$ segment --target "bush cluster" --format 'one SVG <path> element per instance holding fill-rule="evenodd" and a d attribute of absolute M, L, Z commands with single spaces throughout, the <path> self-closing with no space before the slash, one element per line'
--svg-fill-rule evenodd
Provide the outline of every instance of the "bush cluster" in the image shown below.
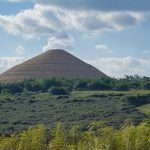
<path fill-rule="evenodd" d="M 24 91 L 37 92 L 49 92 L 52 94 L 61 95 L 68 94 L 72 91 L 87 91 L 92 90 L 90 91 L 103 90 L 109 90 L 124 91 L 132 89 L 150 89 L 150 79 L 149 77 L 129 76 L 124 77 L 126 78 L 122 78 L 118 79 L 106 77 L 106 78 L 93 79 L 73 78 L 57 78 L 37 79 L 30 79 L 22 81 L 15 83 L 1 83 L 0 86 L 0 92 L 11 93 L 15 94 L 16 93 L 20 93 Z"/>

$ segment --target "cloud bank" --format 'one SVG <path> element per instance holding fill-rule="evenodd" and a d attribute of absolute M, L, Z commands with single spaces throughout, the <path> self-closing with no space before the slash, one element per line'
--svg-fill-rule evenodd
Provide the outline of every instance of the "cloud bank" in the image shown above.
<path fill-rule="evenodd" d="M 29 9 L 22 11 L 15 15 L 0 15 L 0 26 L 6 31 L 9 33 L 16 35 L 20 35 L 27 38 L 39 38 L 42 36 L 54 36 L 60 32 L 64 32 L 64 31 L 69 33 L 70 29 L 80 32 L 80 31 L 93 34 L 97 34 L 103 31 L 122 30 L 127 27 L 138 25 L 144 21 L 145 17 L 143 13 L 139 12 L 132 12 L 128 11 L 124 12 L 120 11 L 110 12 L 104 12 L 100 10 L 80 11 L 75 11 L 77 10 L 72 11 L 63 9 L 58 7 L 53 7 L 50 5 L 45 6 L 37 4 L 36 4 L 33 9 Z"/>
<path fill-rule="evenodd" d="M 147 59 L 147 60 L 134 57 L 128 56 L 129 57 L 117 58 L 103 58 L 95 60 L 91 60 L 91 61 L 86 60 L 86 62 L 98 68 L 109 76 L 114 77 L 124 77 L 126 75 L 138 75 L 136 74 L 143 76 L 149 76 L 150 72 L 149 69 L 150 63 L 150 59 Z"/>
<path fill-rule="evenodd" d="M 74 37 L 70 31 L 81 33 L 80 34 L 98 35 L 103 32 L 114 31 L 119 31 L 132 26 L 140 25 L 145 19 L 144 13 L 140 12 L 134 12 L 126 11 L 124 12 L 120 11 L 108 12 L 104 12 L 100 10 L 91 10 L 87 11 L 83 10 L 81 11 L 64 9 L 57 6 L 53 7 L 51 3 L 47 2 L 46 6 L 42 4 L 35 4 L 34 8 L 25 10 L 13 15 L 0 15 L 0 27 L 4 29 L 5 31 L 9 33 L 17 36 L 21 36 L 26 39 L 40 39 L 44 37 L 48 40 L 48 44 L 44 46 L 44 50 L 47 47 L 51 47 L 55 48 L 58 43 L 58 47 L 63 46 L 63 48 L 68 47 L 74 47 Z M 65 35 L 71 42 L 68 41 L 57 35 Z"/>
<path fill-rule="evenodd" d="M 0 73 L 1 73 L 12 67 L 25 61 L 25 58 L 23 57 L 0 57 Z"/>

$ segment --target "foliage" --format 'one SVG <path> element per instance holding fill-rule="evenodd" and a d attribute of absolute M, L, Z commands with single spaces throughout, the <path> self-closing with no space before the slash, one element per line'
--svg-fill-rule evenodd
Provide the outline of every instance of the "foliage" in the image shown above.
<path fill-rule="evenodd" d="M 13 94 L 17 93 L 21 93 L 25 90 L 32 92 L 47 92 L 50 88 L 55 87 L 64 87 L 64 88 L 69 90 L 70 91 L 80 91 L 99 90 L 118 90 L 122 91 L 134 89 L 150 89 L 150 78 L 148 77 L 142 77 L 135 75 L 137 76 L 127 76 L 124 78 L 117 79 L 113 78 L 106 77 L 106 78 L 93 79 L 73 78 L 54 78 L 56 77 L 51 78 L 31 79 L 24 80 L 17 83 L 1 83 L 0 86 L 0 92 L 7 91 Z"/>
<path fill-rule="evenodd" d="M 98 82 L 99 81 L 94 81 L 88 84 L 88 89 L 93 90 L 109 90 L 110 88 L 104 81 Z"/>
<path fill-rule="evenodd" d="M 146 89 L 148 89 L 149 91 L 150 87 L 150 81 L 147 81 L 149 82 L 145 82 L 143 85 L 143 88 Z"/>
<path fill-rule="evenodd" d="M 17 131 L 26 129 L 30 126 L 41 123 L 47 126 L 51 125 L 52 128 L 55 124 L 55 123 L 59 121 L 63 122 L 66 129 L 70 128 L 73 124 L 80 125 L 81 130 L 86 130 L 91 121 L 100 120 L 104 121 L 106 125 L 110 125 L 118 128 L 126 119 L 131 118 L 135 124 L 139 124 L 142 120 L 148 118 L 136 108 L 138 107 L 150 103 L 150 91 L 145 91 L 100 91 L 77 91 L 68 95 L 52 95 L 48 93 L 34 92 L 24 91 L 23 93 L 19 93 L 14 95 L 6 93 L 0 95 L 0 134 L 9 134 Z"/>
<path fill-rule="evenodd" d="M 55 95 L 69 95 L 69 91 L 65 88 L 63 87 L 53 87 L 48 90 L 50 94 Z"/>
<path fill-rule="evenodd" d="M 126 124 L 119 130 L 117 130 L 111 127 L 104 126 L 100 126 L 97 128 L 95 128 L 96 122 L 94 124 L 92 123 L 87 131 L 82 132 L 77 129 L 79 128 L 73 127 L 69 130 L 71 131 L 65 131 L 61 123 L 58 123 L 54 129 L 47 131 L 43 125 L 40 125 L 34 128 L 31 128 L 27 130 L 22 132 L 23 133 L 14 134 L 8 137 L 3 137 L 5 136 L 0 137 L 0 149 L 3 150 L 150 150 L 150 126 L 149 126 L 145 123 L 143 123 L 137 126 L 133 126 L 132 124 Z"/>
<path fill-rule="evenodd" d="M 128 85 L 125 83 L 120 83 L 116 85 L 115 88 L 117 91 L 125 91 L 129 90 Z"/>

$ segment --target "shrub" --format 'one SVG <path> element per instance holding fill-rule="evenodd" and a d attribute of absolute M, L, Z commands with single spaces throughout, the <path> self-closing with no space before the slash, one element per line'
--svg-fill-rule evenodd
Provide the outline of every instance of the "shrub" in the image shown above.
<path fill-rule="evenodd" d="M 77 82 L 74 87 L 75 90 L 83 90 L 87 89 L 87 83 L 88 82 L 84 81 L 81 80 Z"/>
<path fill-rule="evenodd" d="M 91 90 L 105 90 L 110 88 L 104 83 L 102 82 L 98 82 L 96 81 L 91 83 L 88 85 L 88 88 Z"/>
<path fill-rule="evenodd" d="M 150 87 L 150 82 L 145 82 L 143 85 L 143 86 L 144 89 L 148 89 L 149 91 Z"/>
<path fill-rule="evenodd" d="M 42 79 L 41 82 L 42 90 L 44 91 L 48 91 L 49 88 L 54 87 L 52 86 L 58 87 L 62 85 L 61 81 L 62 83 L 62 81 L 55 78 L 51 78 L 49 79 Z"/>
<path fill-rule="evenodd" d="M 23 87 L 18 83 L 12 83 L 10 84 L 11 83 L 3 85 L 2 90 L 1 88 L 2 91 L 6 90 L 10 91 L 8 92 L 14 94 L 23 92 Z"/>
<path fill-rule="evenodd" d="M 62 87 L 53 87 L 48 90 L 50 94 L 51 93 L 53 95 L 69 95 L 69 92 L 66 88 Z"/>
<path fill-rule="evenodd" d="M 121 91 L 125 91 L 129 90 L 128 85 L 124 83 L 120 83 L 115 86 L 115 90 Z"/>
<path fill-rule="evenodd" d="M 36 92 L 41 90 L 41 86 L 39 82 L 37 81 L 34 81 L 30 82 L 26 82 L 25 85 L 25 89 L 29 91 Z"/>

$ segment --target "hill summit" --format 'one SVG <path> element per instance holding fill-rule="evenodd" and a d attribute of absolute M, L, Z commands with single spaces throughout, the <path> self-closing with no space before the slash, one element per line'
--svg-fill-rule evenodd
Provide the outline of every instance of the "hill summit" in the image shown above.
<path fill-rule="evenodd" d="M 56 77 L 60 77 L 79 78 L 77 77 L 86 78 L 98 78 L 105 77 L 106 75 L 97 69 L 90 65 L 86 63 L 69 53 L 63 50 L 59 49 L 52 49 L 29 60 L 12 68 L 5 72 L 0 75 L 0 82 L 12 82 L 22 80 L 28 78 L 41 78 Z"/>

